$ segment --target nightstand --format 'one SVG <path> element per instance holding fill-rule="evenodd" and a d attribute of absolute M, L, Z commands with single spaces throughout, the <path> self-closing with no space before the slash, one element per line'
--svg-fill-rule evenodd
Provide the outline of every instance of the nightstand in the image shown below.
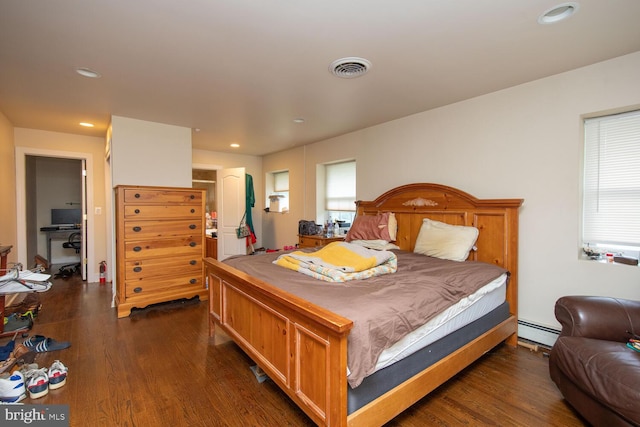
<path fill-rule="evenodd" d="M 299 239 L 299 243 L 298 244 L 300 248 L 321 247 L 328 244 L 327 243 L 344 241 L 345 236 L 327 237 L 320 235 L 298 235 Z"/>

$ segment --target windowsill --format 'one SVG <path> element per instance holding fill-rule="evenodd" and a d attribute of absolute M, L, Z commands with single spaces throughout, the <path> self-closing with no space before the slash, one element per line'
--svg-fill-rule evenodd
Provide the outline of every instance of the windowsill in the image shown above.
<path fill-rule="evenodd" d="M 614 260 L 612 259 L 610 260 L 604 257 L 597 259 L 590 258 L 585 255 L 581 255 L 583 256 L 580 256 L 579 260 L 583 261 L 587 261 L 595 263 L 604 264 L 616 265 L 620 265 L 632 267 L 638 267 L 638 265 L 624 264 L 626 263 L 612 261 Z"/>

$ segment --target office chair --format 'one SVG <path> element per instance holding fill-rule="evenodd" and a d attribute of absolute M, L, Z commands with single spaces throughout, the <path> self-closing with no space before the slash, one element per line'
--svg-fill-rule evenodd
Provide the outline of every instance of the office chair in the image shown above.
<path fill-rule="evenodd" d="M 70 249 L 74 249 L 76 254 L 79 254 L 81 250 L 82 240 L 82 234 L 79 232 L 75 232 L 70 234 L 67 241 L 62 244 L 63 248 Z M 55 278 L 67 278 L 71 276 L 76 273 L 81 273 L 81 262 L 65 265 L 61 267 L 58 272 L 55 276 Z"/>

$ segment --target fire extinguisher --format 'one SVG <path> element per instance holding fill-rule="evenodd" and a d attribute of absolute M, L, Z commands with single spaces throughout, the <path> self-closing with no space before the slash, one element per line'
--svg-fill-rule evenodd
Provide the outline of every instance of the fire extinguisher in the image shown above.
<path fill-rule="evenodd" d="M 99 278 L 99 282 L 101 285 L 106 283 L 106 270 L 107 266 L 106 265 L 106 261 L 101 261 L 99 265 L 99 269 L 100 273 Z"/>

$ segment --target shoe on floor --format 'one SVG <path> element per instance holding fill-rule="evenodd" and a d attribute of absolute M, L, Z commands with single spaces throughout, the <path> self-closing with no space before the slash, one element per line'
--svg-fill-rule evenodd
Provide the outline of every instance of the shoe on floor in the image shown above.
<path fill-rule="evenodd" d="M 38 353 L 42 352 L 46 352 L 58 350 L 65 349 L 71 346 L 71 343 L 66 341 L 57 341 L 51 338 L 46 338 L 38 342 L 30 349 Z"/>
<path fill-rule="evenodd" d="M 29 349 L 33 350 L 33 349 L 37 344 L 46 339 L 46 337 L 42 335 L 34 335 L 30 337 L 23 341 L 23 345 Z"/>
<path fill-rule="evenodd" d="M 27 384 L 27 389 L 31 398 L 34 399 L 44 396 L 48 394 L 49 388 L 49 380 L 46 368 L 41 368 L 39 369 L 31 370 L 26 374 Z"/>
<path fill-rule="evenodd" d="M 61 387 L 65 385 L 67 377 L 68 369 L 63 363 L 56 359 L 51 366 L 48 371 L 49 383 L 49 388 L 53 390 Z"/>
<path fill-rule="evenodd" d="M 5 374 L 0 377 L 0 402 L 5 403 L 16 403 L 26 398 L 26 392 L 24 375 L 19 370 L 11 374 Z"/>

